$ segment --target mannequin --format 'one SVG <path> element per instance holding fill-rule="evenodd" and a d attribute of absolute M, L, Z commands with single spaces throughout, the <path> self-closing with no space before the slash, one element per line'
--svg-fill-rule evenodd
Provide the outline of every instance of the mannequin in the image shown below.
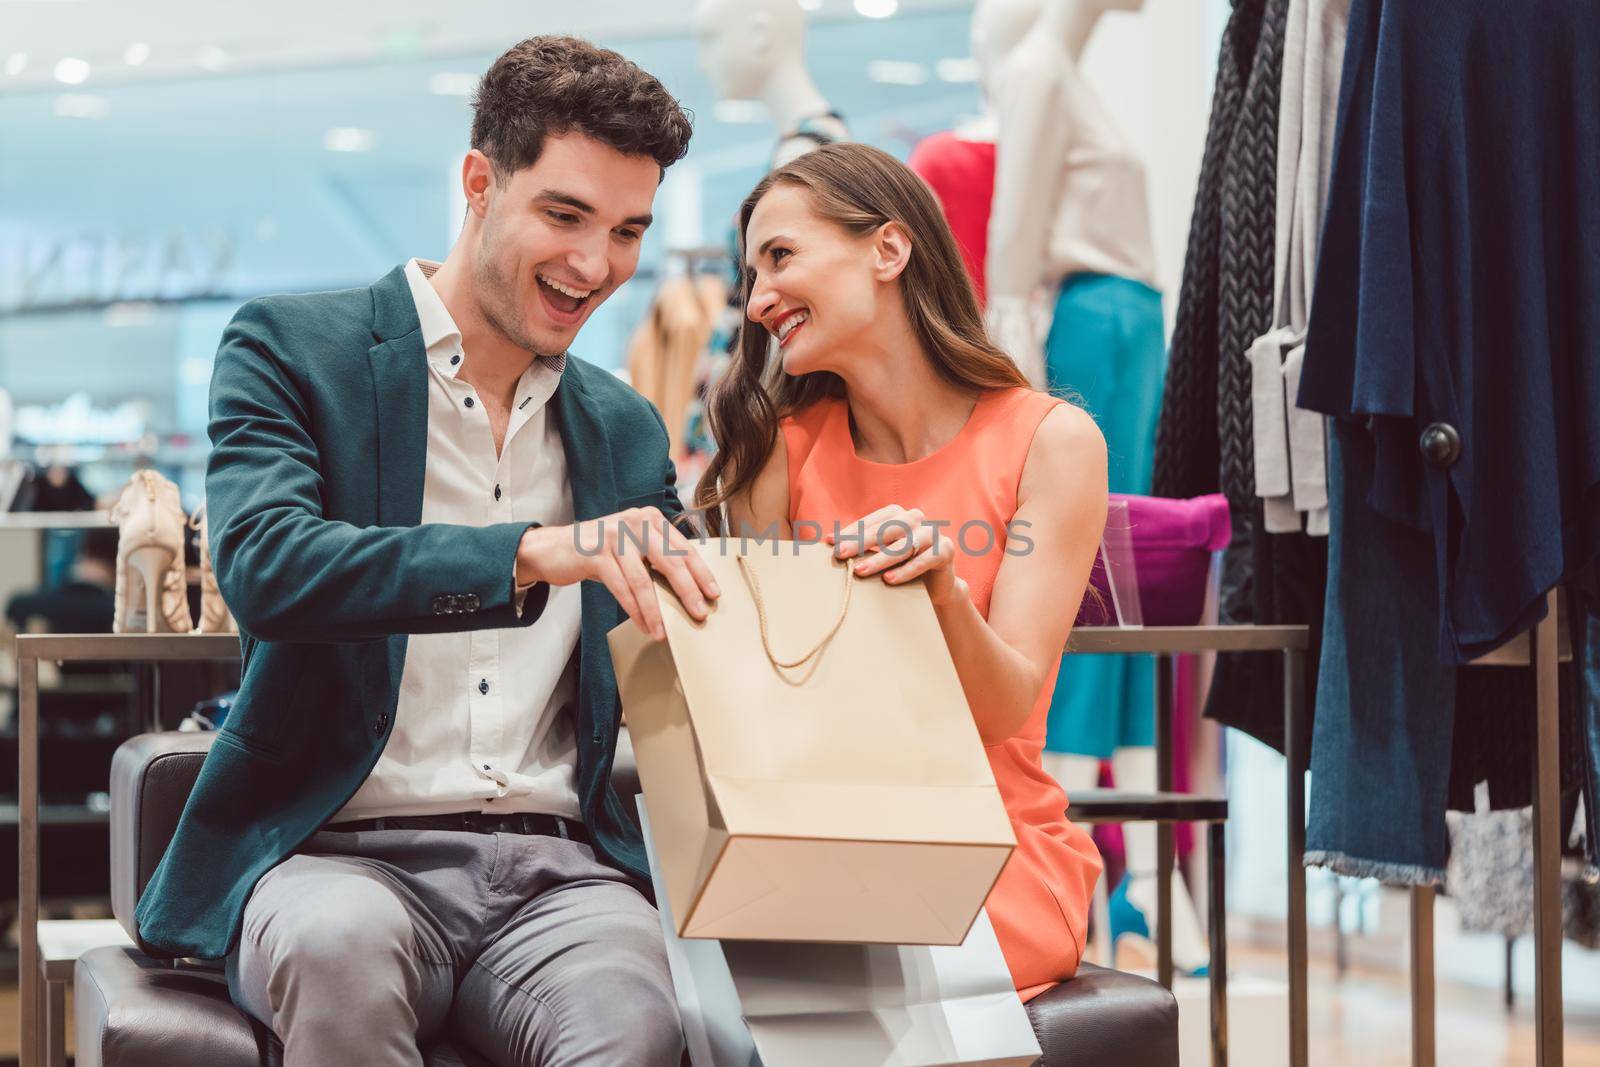
<path fill-rule="evenodd" d="M 812 78 L 804 60 L 806 15 L 797 0 L 699 0 L 694 19 L 700 65 L 721 100 L 761 100 L 780 134 L 768 167 L 776 168 L 821 145 L 849 140 L 849 131 L 841 115 L 831 109 Z M 729 284 L 729 310 L 712 341 L 711 351 L 730 354 L 743 316 L 741 274 L 738 259 L 736 226 L 729 226 L 728 245 L 733 268 Z M 710 439 L 700 438 L 691 443 L 694 449 L 709 449 Z"/>
<path fill-rule="evenodd" d="M 982 67 L 997 60 L 999 64 L 981 77 L 999 141 L 989 246 L 1007 249 L 1007 255 L 986 261 L 990 331 L 1036 385 L 1045 386 L 1047 378 L 1028 302 L 1040 284 L 1053 287 L 1074 273 L 1097 273 L 1155 285 L 1155 264 L 1142 166 L 1078 72 L 1082 52 L 1101 16 L 1108 10 L 1138 10 L 1142 0 L 987 0 L 974 12 L 974 53 Z M 1014 36 L 1030 8 L 1034 9 L 1031 24 L 1019 39 Z"/>
<path fill-rule="evenodd" d="M 1112 453 L 1111 490 L 1148 493 L 1154 428 L 1161 389 L 1165 346 L 1143 168 L 1078 71 L 1083 52 L 1102 15 L 1109 10 L 1138 10 L 1144 0 L 978 0 L 971 37 L 987 114 L 978 122 L 919 147 L 911 160 L 953 209 L 957 182 L 942 190 L 942 175 L 964 169 L 961 184 L 970 188 L 987 142 L 997 140 L 985 248 L 1006 250 L 1005 256 L 968 256 L 969 268 L 984 275 L 990 331 L 1035 384 L 1079 395 L 1101 424 Z M 1118 788 L 1151 792 L 1157 786 L 1153 739 L 1154 671 L 1148 657 L 1068 657 L 1058 681 L 1045 766 L 1070 793 L 1096 787 L 1102 759 L 1110 758 Z M 1103 934 L 1138 911 L 1152 920 L 1155 912 L 1155 827 L 1133 823 L 1124 828 L 1130 876 L 1118 890 L 1114 925 L 1102 910 L 1097 927 Z M 1208 954 L 1187 887 L 1174 875 L 1174 952 L 1177 965 L 1191 971 L 1204 967 Z M 1041 286 L 1055 291 L 1049 331 L 1038 330 L 1033 298 Z"/>
<path fill-rule="evenodd" d="M 803 62 L 806 16 L 796 0 L 699 0 L 695 21 L 701 67 L 722 100 L 761 100 L 781 135 L 772 163 L 774 169 L 820 144 L 849 139 L 842 117 L 831 110 Z"/>
<path fill-rule="evenodd" d="M 694 16 L 700 66 L 721 100 L 760 100 L 780 133 L 768 166 L 774 169 L 821 145 L 851 139 L 843 118 L 831 109 L 809 73 L 804 60 L 806 15 L 797 0 L 699 0 Z M 727 226 L 726 241 L 730 265 L 726 305 L 696 374 L 697 395 L 690 407 L 686 460 L 680 467 L 680 476 L 703 467 L 716 447 L 704 415 L 704 395 L 724 371 L 744 322 L 742 281 L 736 217 Z"/>
<path fill-rule="evenodd" d="M 1041 0 L 980 0 L 975 11 L 971 31 L 971 50 L 977 64 L 982 113 L 979 117 L 955 130 L 933 134 L 919 143 L 908 158 L 908 165 L 928 183 L 938 197 L 963 254 L 964 261 L 982 307 L 987 305 L 986 260 L 994 193 L 998 121 L 993 108 L 990 81 L 1038 18 Z"/>

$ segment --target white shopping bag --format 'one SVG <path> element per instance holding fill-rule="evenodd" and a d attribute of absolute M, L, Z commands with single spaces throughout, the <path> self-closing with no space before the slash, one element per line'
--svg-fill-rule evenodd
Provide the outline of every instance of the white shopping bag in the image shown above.
<path fill-rule="evenodd" d="M 639 805 L 652 878 L 661 909 L 662 930 L 693 1067 L 1026 1067 L 1042 1054 L 985 912 L 980 913 L 965 942 L 958 946 L 899 946 L 740 941 L 685 940 L 676 936 L 642 796 Z"/>

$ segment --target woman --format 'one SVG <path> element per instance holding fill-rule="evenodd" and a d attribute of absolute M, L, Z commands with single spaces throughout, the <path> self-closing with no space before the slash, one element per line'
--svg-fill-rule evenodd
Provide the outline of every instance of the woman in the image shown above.
<path fill-rule="evenodd" d="M 1065 819 L 1066 796 L 1040 766 L 1046 714 L 1062 649 L 1083 596 L 1104 523 L 1107 481 L 1105 444 L 1090 416 L 1072 405 L 1031 389 L 1007 356 L 989 342 L 953 237 L 928 187 L 890 155 L 858 143 L 820 147 L 768 175 L 745 201 L 740 216 L 746 315 L 738 355 L 711 400 L 709 417 L 719 448 L 696 494 L 714 529 L 793 532 L 794 523 L 841 524 L 848 536 L 828 539 L 859 575 L 894 583 L 924 581 L 1019 841 L 986 906 L 1017 987 L 1025 1000 L 1074 974 L 1084 946 L 1089 900 L 1102 863 L 1088 835 Z M 767 365 L 773 337 L 782 358 Z"/>

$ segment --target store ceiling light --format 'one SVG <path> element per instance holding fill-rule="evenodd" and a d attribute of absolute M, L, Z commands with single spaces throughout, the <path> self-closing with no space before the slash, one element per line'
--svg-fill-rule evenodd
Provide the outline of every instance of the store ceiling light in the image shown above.
<path fill-rule="evenodd" d="M 855 10 L 864 17 L 879 19 L 887 18 L 895 14 L 898 9 L 898 0 L 854 0 Z"/>
<path fill-rule="evenodd" d="M 467 72 L 438 72 L 431 76 L 429 83 L 430 92 L 436 95 L 453 96 L 470 96 L 477 87 L 479 75 Z"/>
<path fill-rule="evenodd" d="M 961 58 L 941 58 L 936 63 L 937 76 L 943 81 L 950 83 L 968 83 L 977 82 L 979 75 L 979 66 L 975 59 L 968 57 Z"/>
<path fill-rule="evenodd" d="M 17 52 L 10 54 L 7 58 L 5 66 L 5 72 L 7 76 L 14 77 L 19 75 L 25 70 L 28 60 L 27 53 Z"/>
<path fill-rule="evenodd" d="M 130 66 L 139 66 L 143 64 L 149 59 L 151 51 L 149 44 L 142 42 L 136 42 L 129 45 L 124 53 L 124 62 Z"/>
<path fill-rule="evenodd" d="M 926 65 L 914 62 L 883 60 L 874 60 L 867 64 L 867 75 L 870 80 L 882 84 L 915 86 L 925 84 L 929 79 L 930 75 Z"/>
<path fill-rule="evenodd" d="M 93 94 L 63 94 L 56 97 L 54 104 L 54 114 L 58 117 L 97 120 L 106 118 L 109 113 L 109 100 L 105 96 Z"/>
<path fill-rule="evenodd" d="M 231 56 L 223 49 L 216 46 L 205 46 L 197 53 L 196 61 L 201 68 L 211 72 L 219 72 L 227 68 L 231 62 Z"/>
<path fill-rule="evenodd" d="M 58 61 L 54 68 L 54 76 L 56 80 L 64 84 L 75 85 L 81 84 L 89 78 L 91 71 L 91 66 L 87 61 L 77 58 L 67 57 Z"/>
<path fill-rule="evenodd" d="M 714 107 L 714 116 L 719 122 L 738 124 L 762 123 L 768 121 L 768 113 L 766 108 L 760 101 L 731 99 L 717 101 Z"/>
<path fill-rule="evenodd" d="M 822 4 L 822 0 L 799 0 L 799 5 L 803 10 L 810 11 L 815 11 L 821 8 Z"/>
<path fill-rule="evenodd" d="M 372 130 L 347 127 L 336 127 L 326 131 L 323 137 L 323 145 L 326 150 L 337 152 L 363 152 L 370 151 L 376 143 L 376 137 Z"/>

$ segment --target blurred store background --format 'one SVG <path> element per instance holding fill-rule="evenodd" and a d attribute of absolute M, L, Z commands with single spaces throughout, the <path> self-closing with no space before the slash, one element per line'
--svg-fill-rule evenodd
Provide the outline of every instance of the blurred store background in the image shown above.
<path fill-rule="evenodd" d="M 240 303 L 260 294 L 365 286 L 409 257 L 444 258 L 463 214 L 458 181 L 476 78 L 505 47 L 536 32 L 573 32 L 619 50 L 661 79 L 696 115 L 690 155 L 667 174 L 637 278 L 594 314 L 572 351 L 625 374 L 630 342 L 665 279 L 689 269 L 717 275 L 733 211 L 767 168 L 778 133 L 759 101 L 720 100 L 699 66 L 691 0 L 589 0 L 585 3 L 279 0 L 274 4 L 180 0 L 0 0 L 0 602 L 3 632 L 111 630 L 109 509 L 136 469 L 154 469 L 178 485 L 186 513 L 202 505 L 208 378 L 219 333 Z M 1109 14 L 1093 33 L 1081 69 L 1144 164 L 1158 272 L 1170 332 L 1228 0 L 1148 0 L 1139 11 Z M 924 137 L 971 123 L 983 110 L 969 40 L 973 5 L 949 0 L 808 0 L 807 64 L 823 96 L 847 118 L 852 135 L 905 159 Z M 45 827 L 44 889 L 50 914 L 105 914 L 107 772 L 117 742 L 156 723 L 169 729 L 237 679 L 211 665 L 162 669 L 45 672 L 42 779 L 59 824 Z M 1368 882 L 1311 873 L 1316 1033 L 1377 1063 L 1404 1048 L 1405 899 Z M 1284 802 L 1282 757 L 1247 737 L 1203 722 L 1195 751 L 1215 753 L 1232 799 L 1228 891 L 1240 990 L 1255 991 L 1272 1042 L 1281 1031 Z M 1451 1046 L 1493 1050 L 1454 1063 L 1523 1063 L 1532 966 L 1527 950 L 1496 936 L 1454 934 L 1446 901 L 1438 919 L 1442 1010 L 1461 1023 Z M 9 646 L 0 655 L 0 909 L 13 919 L 16 879 L 15 665 Z M 1575 1026 L 1600 1031 L 1600 969 L 1590 954 L 1569 950 L 1566 990 Z M 0 1063 L 13 1045 L 14 1011 L 0 990 Z M 1523 1015 L 1496 1016 L 1503 982 L 1521 998 Z M 1190 885 L 1203 886 L 1199 857 L 1190 858 Z M 1240 1048 L 1252 1016 L 1235 1015 Z M 1349 1001 L 1328 998 L 1347 979 Z"/>

